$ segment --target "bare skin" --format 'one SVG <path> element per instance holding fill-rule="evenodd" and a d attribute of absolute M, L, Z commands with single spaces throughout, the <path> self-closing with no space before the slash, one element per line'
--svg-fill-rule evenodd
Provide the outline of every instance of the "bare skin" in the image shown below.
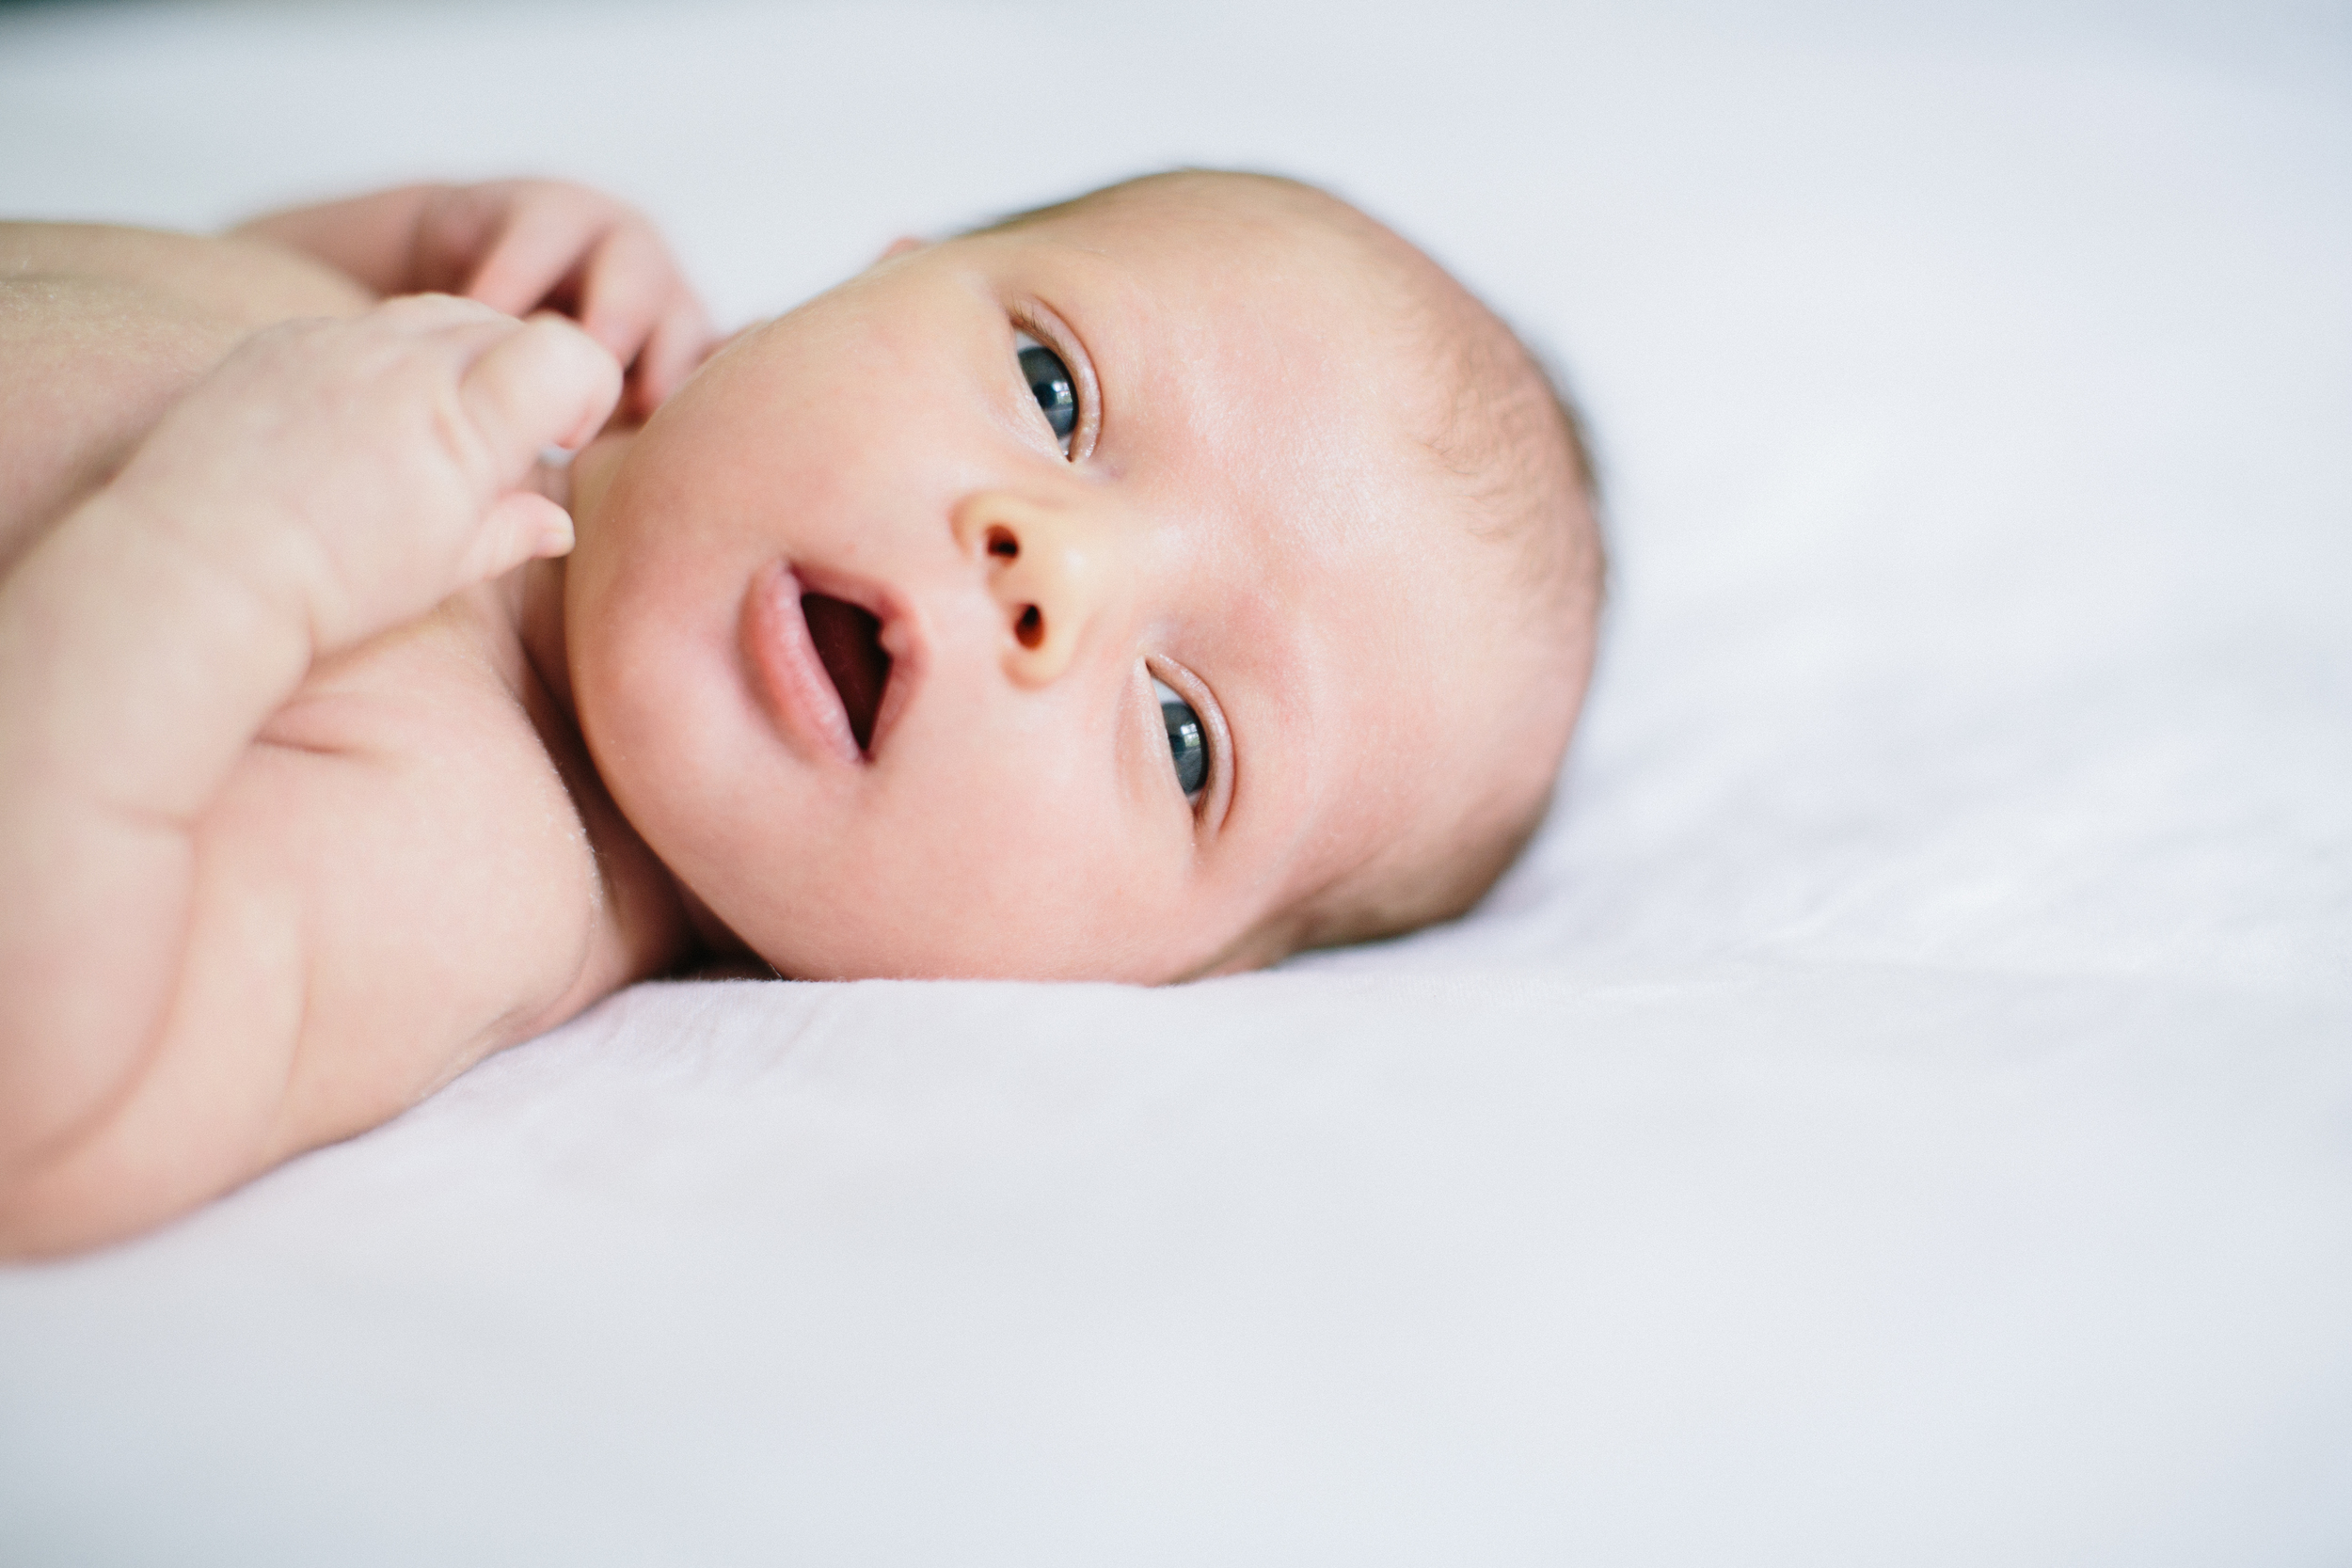
<path fill-rule="evenodd" d="M 259 233 L 211 239 L 68 225 L 0 228 L 0 885 L 38 894 L 0 901 L 0 1254 L 53 1253 L 135 1232 L 302 1151 L 384 1121 L 479 1060 L 694 952 L 674 886 L 605 797 L 564 703 L 560 619 L 533 648 L 524 635 L 529 577 L 515 562 L 569 547 L 569 519 L 537 491 L 537 452 L 593 435 L 623 388 L 613 355 L 575 328 L 438 298 L 373 309 L 376 289 L 399 289 L 430 191 L 265 219 Z M 632 401 L 657 402 L 707 342 L 700 313 L 649 233 L 582 193 L 531 184 L 473 204 L 486 289 L 513 310 L 599 283 L 652 299 L 629 320 L 593 322 L 639 362 Z M 613 285 L 590 263 L 619 228 L 629 277 Z M 342 261 L 358 277 L 276 242 L 273 228 Z"/>
<path fill-rule="evenodd" d="M 402 190 L 263 218 L 225 241 L 54 227 L 0 230 L 0 1256 L 62 1252 L 146 1229 L 301 1151 L 384 1122 L 480 1060 L 639 978 L 747 949 L 784 974 L 1168 980 L 1269 963 L 1379 896 L 1413 900 L 1547 791 L 1589 669 L 1589 636 L 1521 614 L 1521 557 L 1465 525 L 1461 475 L 1439 439 L 1466 396 L 1427 348 L 1431 324 L 1478 309 L 1427 258 L 1326 196 L 1263 177 L 1184 174 L 1134 182 L 1003 229 L 894 249 L 870 270 L 713 353 L 702 312 L 644 220 L 594 193 L 539 182 Z M 537 465 L 550 444 L 580 451 L 565 475 Z"/>

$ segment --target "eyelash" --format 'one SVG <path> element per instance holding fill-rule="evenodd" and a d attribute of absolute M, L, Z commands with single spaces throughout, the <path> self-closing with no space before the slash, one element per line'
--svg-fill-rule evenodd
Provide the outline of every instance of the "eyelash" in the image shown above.
<path fill-rule="evenodd" d="M 1047 350 L 1060 362 L 1068 375 L 1073 407 L 1073 424 L 1063 454 L 1073 464 L 1091 454 L 1099 437 L 1101 405 L 1099 393 L 1090 360 L 1077 345 L 1075 339 L 1052 313 L 1038 305 L 1013 312 L 1016 366 L 1023 347 L 1032 346 Z"/>
<path fill-rule="evenodd" d="M 1147 666 L 1146 673 L 1153 687 L 1154 705 L 1160 709 L 1165 725 L 1167 700 L 1159 694 L 1165 690 L 1192 714 L 1201 757 L 1201 770 L 1199 783 L 1184 796 L 1197 816 L 1204 810 L 1223 774 L 1226 746 L 1220 743 L 1219 727 L 1209 718 L 1215 707 L 1167 678 L 1167 673 Z M 1181 790 L 1184 782 L 1181 766 L 1171 749 L 1171 763 Z M 1185 684 L 1198 687 L 1197 680 Z"/>

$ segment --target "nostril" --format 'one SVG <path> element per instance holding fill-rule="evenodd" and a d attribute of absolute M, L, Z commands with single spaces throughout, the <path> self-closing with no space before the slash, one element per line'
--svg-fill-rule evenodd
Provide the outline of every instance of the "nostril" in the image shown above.
<path fill-rule="evenodd" d="M 992 526 L 986 533 L 986 547 L 989 554 L 1006 560 L 1017 559 L 1019 552 L 1019 543 L 1009 529 L 999 526 Z"/>
<path fill-rule="evenodd" d="M 1034 650 L 1043 641 L 1045 633 L 1044 621 L 1040 608 L 1033 604 L 1025 606 L 1015 626 L 1016 638 L 1025 648 Z"/>

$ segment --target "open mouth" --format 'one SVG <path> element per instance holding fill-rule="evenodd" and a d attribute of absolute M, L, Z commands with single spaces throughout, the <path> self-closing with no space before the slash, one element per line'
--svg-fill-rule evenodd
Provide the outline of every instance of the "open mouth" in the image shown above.
<path fill-rule="evenodd" d="M 837 692 L 853 736 L 861 752 L 870 748 L 875 723 L 890 674 L 893 658 L 881 645 L 881 620 L 860 606 L 821 593 L 803 593 L 800 605 L 818 658 Z"/>

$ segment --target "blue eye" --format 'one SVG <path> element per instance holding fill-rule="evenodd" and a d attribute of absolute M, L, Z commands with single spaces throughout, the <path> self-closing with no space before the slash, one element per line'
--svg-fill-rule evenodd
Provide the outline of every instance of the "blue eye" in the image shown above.
<path fill-rule="evenodd" d="M 1152 684 L 1159 704 L 1180 788 L 1188 800 L 1198 796 L 1207 782 L 1208 753 L 1202 723 L 1189 704 L 1166 684 L 1153 677 Z"/>
<path fill-rule="evenodd" d="M 1021 372 L 1064 453 L 1068 454 L 1079 413 L 1074 381 L 1061 356 L 1025 333 L 1016 333 L 1015 342 Z"/>

